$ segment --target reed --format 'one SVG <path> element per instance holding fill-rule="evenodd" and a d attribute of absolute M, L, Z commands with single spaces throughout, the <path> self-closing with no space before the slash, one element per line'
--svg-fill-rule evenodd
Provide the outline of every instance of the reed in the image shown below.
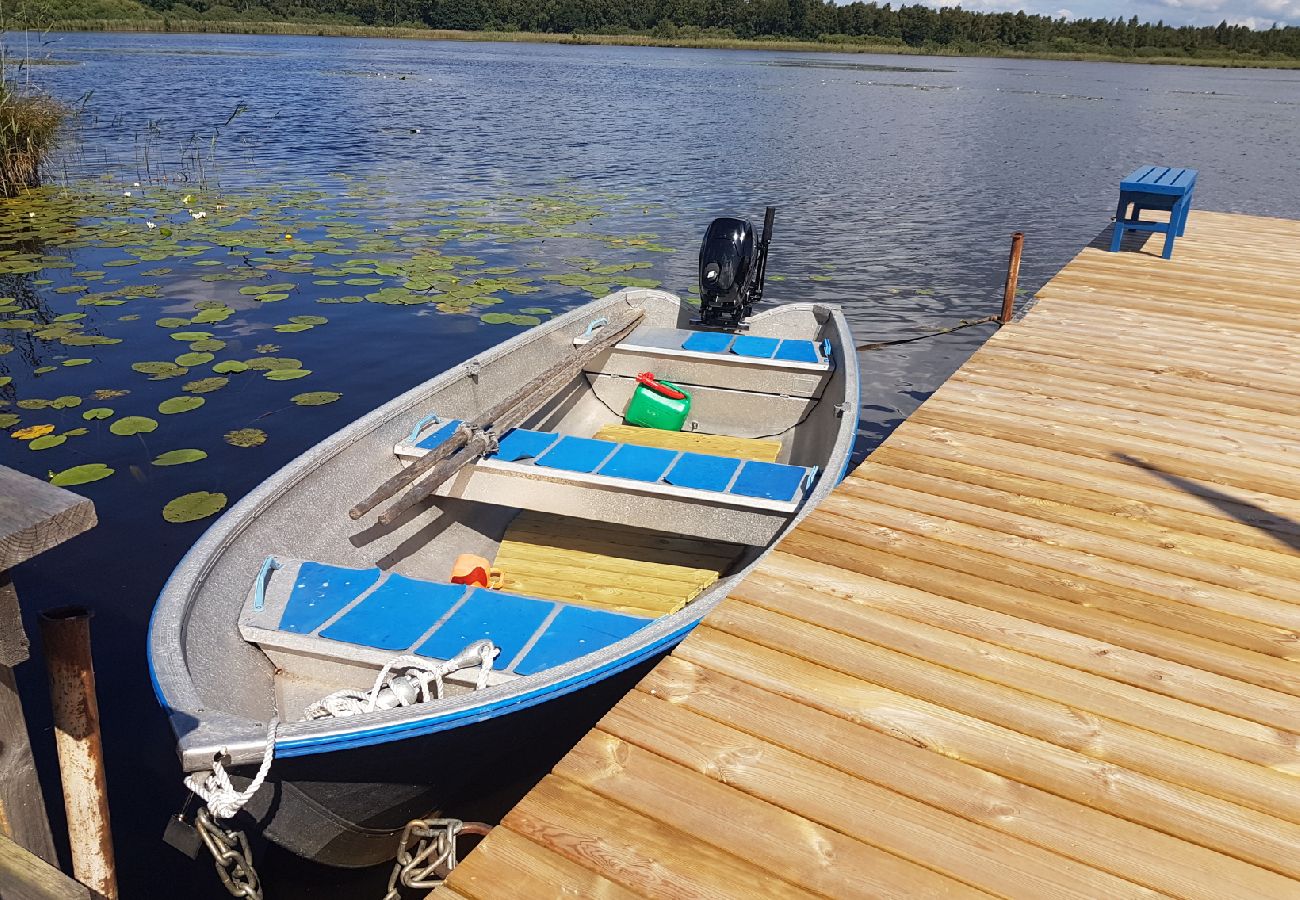
<path fill-rule="evenodd" d="M 42 164 L 55 143 L 59 129 L 67 114 L 66 108 L 54 98 L 27 88 L 20 88 L 0 72 L 0 196 L 12 196 L 24 188 L 39 184 Z"/>

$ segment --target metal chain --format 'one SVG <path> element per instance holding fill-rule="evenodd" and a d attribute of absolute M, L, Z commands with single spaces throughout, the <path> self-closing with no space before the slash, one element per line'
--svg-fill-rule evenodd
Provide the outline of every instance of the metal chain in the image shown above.
<path fill-rule="evenodd" d="M 388 888 L 383 900 L 401 900 L 400 887 L 419 889 L 432 889 L 440 886 L 457 864 L 457 837 L 462 833 L 485 835 L 491 830 L 491 826 L 474 822 L 467 823 L 457 819 L 417 819 L 409 822 L 403 830 L 393 871 L 389 879 Z"/>
<path fill-rule="evenodd" d="M 263 894 L 259 878 L 252 862 L 252 853 L 246 836 L 242 830 L 224 828 L 217 824 L 205 806 L 201 807 L 196 816 L 195 827 L 204 844 L 212 855 L 215 869 L 225 888 L 232 896 L 246 898 L 250 900 L 262 900 Z"/>

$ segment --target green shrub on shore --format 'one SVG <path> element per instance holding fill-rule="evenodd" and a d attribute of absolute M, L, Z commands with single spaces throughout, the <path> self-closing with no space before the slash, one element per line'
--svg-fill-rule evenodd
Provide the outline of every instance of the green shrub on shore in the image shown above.
<path fill-rule="evenodd" d="M 53 146 L 67 111 L 60 102 L 49 96 L 18 89 L 0 75 L 0 195 L 12 196 L 22 189 L 39 183 L 42 163 Z"/>

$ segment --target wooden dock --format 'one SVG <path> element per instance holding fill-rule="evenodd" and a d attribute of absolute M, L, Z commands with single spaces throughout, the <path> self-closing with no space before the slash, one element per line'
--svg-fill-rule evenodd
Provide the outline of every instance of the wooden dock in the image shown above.
<path fill-rule="evenodd" d="M 554 769 L 455 872 L 437 897 L 655 897 L 917 896 L 1300 898 L 1300 258 L 1300 222 L 1194 212 L 1170 262 L 1159 259 L 1160 236 L 1135 253 L 1087 248 L 1043 289 L 1026 317 L 996 334 Z"/>

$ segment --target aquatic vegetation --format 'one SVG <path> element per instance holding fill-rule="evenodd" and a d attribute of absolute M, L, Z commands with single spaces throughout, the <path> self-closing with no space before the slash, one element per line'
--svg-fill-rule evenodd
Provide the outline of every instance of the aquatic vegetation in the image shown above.
<path fill-rule="evenodd" d="M 67 113 L 65 107 L 52 97 L 20 90 L 9 80 L 7 75 L 0 73 L 0 194 L 11 197 L 21 190 L 39 184 L 41 167 L 48 152 L 55 143 L 59 129 Z"/>
<path fill-rule="evenodd" d="M 312 406 L 323 405 L 334 402 L 341 398 L 341 394 L 337 392 L 322 391 L 297 394 L 289 399 L 294 403 L 301 406 Z"/>
<path fill-rule="evenodd" d="M 112 433 L 121 436 L 129 436 L 152 432 L 158 428 L 158 422 L 151 418 L 143 416 L 126 416 L 114 421 L 108 428 Z"/>
<path fill-rule="evenodd" d="M 197 491 L 180 496 L 168 502 L 162 510 L 162 517 L 167 521 L 173 523 L 185 523 L 202 519 L 214 515 L 226 506 L 227 498 L 225 494 L 205 491 Z"/>
<path fill-rule="evenodd" d="M 179 465 L 198 461 L 207 458 L 208 454 L 204 451 L 196 449 L 177 449 L 160 454 L 152 461 L 152 465 L 163 467 Z"/>
<path fill-rule="evenodd" d="M 201 397 L 189 396 L 176 396 L 163 401 L 158 405 L 158 412 L 166 415 L 177 414 L 194 410 L 204 405 L 205 399 Z"/>
<path fill-rule="evenodd" d="M 108 477 L 115 473 L 114 469 L 102 463 L 93 463 L 75 466 L 56 473 L 52 473 L 50 477 L 51 483 L 60 486 L 69 487 L 94 482 Z"/>
<path fill-rule="evenodd" d="M 230 403 L 205 403 L 208 394 L 228 388 L 249 411 L 245 421 L 298 416 L 341 400 L 342 391 L 292 389 L 315 369 L 334 379 L 357 364 L 358 353 L 444 330 L 425 317 L 459 317 L 463 328 L 502 324 L 524 328 L 620 286 L 655 286 L 655 234 L 601 235 L 596 224 L 619 199 L 562 190 L 551 196 L 443 199 L 391 197 L 358 178 L 339 192 L 301 185 L 182 192 L 159 184 L 132 189 L 130 198 L 108 183 L 37 189 L 12 202 L 0 199 L 0 295 L 0 354 L 14 353 L 0 382 L 16 411 L 0 411 L 0 425 L 56 461 L 41 471 L 65 484 L 89 484 L 138 461 L 140 445 L 117 437 L 152 434 L 187 449 L 162 452 L 151 463 L 187 478 L 185 464 L 214 458 L 192 470 L 206 481 L 168 505 L 167 521 L 193 521 L 224 509 L 222 454 L 264 445 L 267 431 L 229 421 Z M 25 432 L 22 410 L 41 411 L 40 431 Z M 71 453 L 99 455 L 104 462 L 68 468 Z M 38 378 L 54 378 L 59 390 L 37 391 Z M 318 303 L 335 305 L 330 316 L 314 314 Z M 70 430 L 62 415 L 92 427 Z M 253 342 L 273 332 L 283 343 Z"/>
<path fill-rule="evenodd" d="M 265 432 L 256 428 L 244 428 L 228 432 L 224 436 L 225 442 L 235 447 L 248 448 L 259 446 L 267 441 L 267 436 Z"/>

